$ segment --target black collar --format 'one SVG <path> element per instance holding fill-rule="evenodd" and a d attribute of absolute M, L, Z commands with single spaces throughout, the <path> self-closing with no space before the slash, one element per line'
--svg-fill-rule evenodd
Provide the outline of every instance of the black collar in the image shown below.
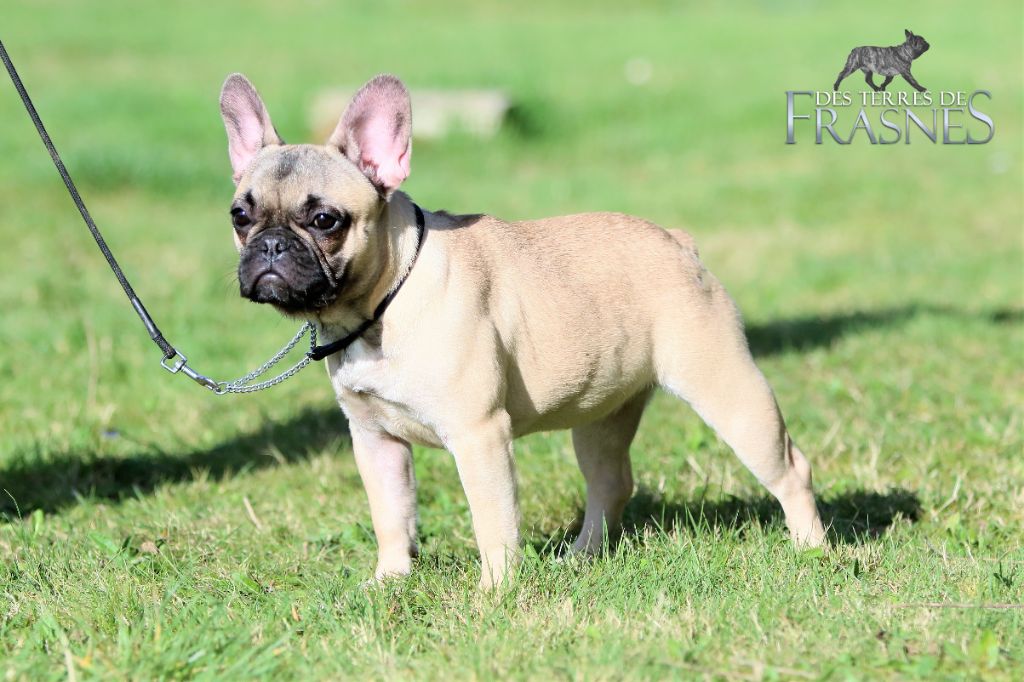
<path fill-rule="evenodd" d="M 380 319 L 407 279 L 417 259 L 423 243 L 425 224 L 424 214 L 418 205 L 413 204 L 416 219 L 417 231 L 417 244 L 413 259 L 407 271 L 398 284 L 376 307 L 371 318 L 361 323 L 355 330 L 338 340 L 324 345 L 317 345 L 306 354 L 311 360 L 318 361 L 346 349 L 357 340 L 373 325 Z"/>

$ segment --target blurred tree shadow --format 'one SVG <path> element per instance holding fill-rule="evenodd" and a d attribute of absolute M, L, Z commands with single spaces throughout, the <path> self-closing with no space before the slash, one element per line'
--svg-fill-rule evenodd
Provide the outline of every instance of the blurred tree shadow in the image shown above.
<path fill-rule="evenodd" d="M 54 512 L 77 501 L 79 497 L 115 501 L 149 493 L 163 484 L 192 481 L 202 474 L 217 479 L 248 471 L 307 460 L 335 440 L 348 438 L 347 423 L 341 410 L 332 405 L 323 409 L 307 409 L 286 422 L 266 424 L 256 431 L 238 436 L 208 449 L 184 453 L 163 452 L 155 449 L 125 456 L 98 456 L 89 452 L 70 452 L 53 455 L 25 455 L 5 464 L 0 471 L 0 522 L 26 515 L 37 509 Z"/>
<path fill-rule="evenodd" d="M 816 348 L 829 346 L 843 337 L 878 328 L 891 327 L 906 323 L 919 315 L 937 315 L 962 318 L 978 319 L 995 324 L 1020 324 L 1024 318 L 1024 308 L 1006 308 L 975 312 L 960 310 L 950 306 L 929 304 L 909 304 L 904 306 L 826 315 L 810 315 L 776 320 L 765 323 L 748 325 L 745 331 L 754 356 L 767 356 L 789 351 L 803 352 Z"/>
<path fill-rule="evenodd" d="M 310 409 L 283 423 L 269 423 L 255 432 L 239 435 L 209 449 L 182 453 L 168 452 L 156 447 L 128 456 L 98 456 L 91 452 L 25 453 L 12 457 L 0 467 L 0 523 L 37 510 L 55 512 L 85 497 L 116 501 L 150 492 L 162 484 L 192 481 L 202 472 L 216 479 L 246 471 L 305 460 L 336 439 L 347 438 L 347 425 L 340 410 L 332 404 L 321 409 Z M 986 320 L 994 324 L 1021 324 L 1024 312 L 1020 307 L 976 312 L 928 304 L 914 304 L 886 309 L 784 319 L 748 326 L 747 334 L 754 355 L 765 356 L 792 350 L 800 352 L 830 345 L 842 337 L 871 329 L 902 324 L 921 314 L 936 314 Z M 913 492 L 900 489 L 884 494 L 857 491 L 825 502 L 823 508 L 840 539 L 867 536 L 890 525 L 896 514 L 914 519 L 919 509 Z M 630 504 L 635 523 L 652 523 L 656 518 L 685 519 L 735 527 L 755 520 L 773 520 L 779 509 L 771 498 L 662 505 L 640 495 Z"/>

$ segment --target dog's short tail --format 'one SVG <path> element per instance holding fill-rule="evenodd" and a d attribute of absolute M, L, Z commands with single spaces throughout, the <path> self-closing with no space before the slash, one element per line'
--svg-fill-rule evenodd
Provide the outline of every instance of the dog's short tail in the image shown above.
<path fill-rule="evenodd" d="M 857 50 L 855 47 L 849 54 L 844 67 L 839 74 L 833 86 L 833 91 L 838 90 L 840 83 L 857 68 Z"/>

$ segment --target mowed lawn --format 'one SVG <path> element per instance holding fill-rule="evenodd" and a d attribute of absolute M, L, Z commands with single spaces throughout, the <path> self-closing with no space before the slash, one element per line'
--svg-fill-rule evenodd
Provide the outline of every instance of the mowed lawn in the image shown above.
<path fill-rule="evenodd" d="M 810 457 L 833 549 L 800 553 L 789 544 L 777 505 L 688 407 L 662 394 L 652 402 L 632 451 L 637 484 L 622 543 L 595 562 L 558 561 L 583 506 L 583 486 L 566 433 L 538 434 L 516 443 L 527 554 L 515 585 L 495 596 L 476 592 L 479 568 L 467 505 L 449 454 L 417 448 L 422 555 L 411 578 L 365 591 L 376 547 L 343 419 L 320 367 L 259 396 L 217 397 L 158 368 L 159 358 L 74 211 L 11 87 L 0 81 L 0 668 L 1 679 L 375 679 L 379 678 L 732 679 L 1021 679 L 1024 675 L 1024 332 L 1024 210 L 1022 206 L 1022 20 L 1020 3 L 876 3 L 823 7 L 800 2 L 738 3 L 729 12 L 694 3 L 420 3 L 248 2 L 104 3 L 5 0 L 0 32 L 108 240 L 168 337 L 206 374 L 231 379 L 259 364 L 289 338 L 297 325 L 238 297 L 227 210 L 232 188 L 216 94 L 226 73 L 244 70 L 262 91 L 280 132 L 289 141 L 308 140 L 308 104 L 323 87 L 354 85 L 389 70 L 416 87 L 501 87 L 517 106 L 499 138 L 416 142 L 407 190 L 424 207 L 524 218 L 589 210 L 619 210 L 692 231 L 706 260 L 745 313 L 751 345 L 802 448 Z M 990 90 L 995 139 L 981 146 L 905 145 L 785 145 L 785 90 L 827 90 L 854 45 L 899 43 L 905 26 L 927 37 L 933 48 L 913 65 L 915 78 L 933 90 Z"/>

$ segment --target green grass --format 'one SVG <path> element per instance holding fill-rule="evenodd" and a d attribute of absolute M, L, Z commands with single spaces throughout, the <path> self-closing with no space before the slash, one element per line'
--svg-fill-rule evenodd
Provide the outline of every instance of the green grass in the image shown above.
<path fill-rule="evenodd" d="M 731 11 L 693 2 L 503 8 L 496 3 L 213 3 L 5 2 L 0 32 L 107 238 L 167 335 L 204 372 L 227 379 L 260 363 L 294 331 L 294 324 L 237 298 L 226 209 L 232 189 L 215 95 L 226 73 L 245 70 L 260 88 L 285 139 L 306 140 L 306 106 L 320 87 L 357 83 L 388 69 L 415 86 L 502 87 L 519 103 L 518 123 L 494 141 L 454 138 L 416 145 L 409 191 L 423 206 L 520 218 L 598 209 L 622 210 L 693 231 L 705 260 L 744 310 L 752 346 L 814 471 L 825 519 L 833 525 L 834 549 L 826 555 L 792 550 L 775 504 L 687 406 L 660 395 L 648 411 L 633 451 L 638 488 L 621 545 L 593 563 L 555 561 L 584 499 L 567 434 L 535 435 L 516 444 L 528 555 L 515 585 L 499 595 L 481 596 L 468 509 L 448 454 L 417 449 L 423 555 L 410 579 L 365 592 L 376 552 L 343 418 L 319 369 L 257 397 L 218 398 L 166 373 L 66 196 L 12 89 L 0 84 L 0 490 L 0 678 L 252 679 L 424 678 L 1019 679 L 1024 675 L 1024 610 L 979 607 L 1024 603 L 1024 271 L 1021 4 L 914 3 L 820 7 L 798 2 L 742 3 Z M 905 25 L 926 36 L 933 48 L 913 67 L 916 78 L 933 89 L 991 89 L 996 139 L 979 147 L 784 145 L 785 89 L 827 89 L 852 45 L 895 43 Z M 634 56 L 650 60 L 653 78 L 642 88 L 627 84 L 622 68 Z"/>

